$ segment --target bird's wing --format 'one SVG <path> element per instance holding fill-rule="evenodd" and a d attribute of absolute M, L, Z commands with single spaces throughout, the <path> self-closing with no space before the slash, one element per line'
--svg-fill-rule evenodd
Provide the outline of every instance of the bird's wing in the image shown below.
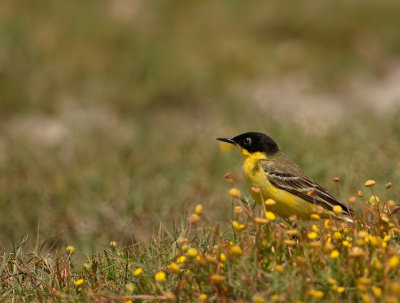
<path fill-rule="evenodd" d="M 294 175 L 293 173 L 281 172 L 276 170 L 278 167 L 271 165 L 262 165 L 263 169 L 267 173 L 267 177 L 271 184 L 277 187 L 301 198 L 308 202 L 321 206 L 325 209 L 332 211 L 334 206 L 337 205 L 341 206 L 345 215 L 353 215 L 353 210 L 338 201 L 322 187 L 310 179 L 309 179 L 300 171 L 301 175 Z"/>

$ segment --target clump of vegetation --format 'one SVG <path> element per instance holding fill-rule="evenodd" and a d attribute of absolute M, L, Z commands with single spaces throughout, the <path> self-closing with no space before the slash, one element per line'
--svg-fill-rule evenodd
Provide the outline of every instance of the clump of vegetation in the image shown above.
<path fill-rule="evenodd" d="M 347 200 L 352 204 L 358 201 L 364 205 L 360 218 L 354 218 L 354 223 L 345 223 L 329 219 L 321 220 L 317 211 L 308 222 L 297 220 L 295 216 L 284 222 L 266 209 L 276 202 L 268 198 L 262 206 L 255 205 L 241 194 L 240 190 L 235 187 L 230 173 L 224 177 L 233 187 L 228 191 L 232 201 L 232 220 L 222 225 L 214 224 L 211 211 L 198 204 L 187 221 L 170 229 L 161 224 L 148 243 L 136 243 L 122 248 L 114 241 L 110 241 L 108 250 L 91 255 L 82 265 L 74 259 L 75 248 L 70 245 L 56 255 L 42 253 L 39 246 L 31 253 L 24 252 L 24 242 L 11 252 L 1 252 L 0 285 L 3 299 L 16 299 L 20 301 L 97 302 L 132 302 L 140 299 L 144 301 L 214 301 L 241 300 L 257 302 L 308 302 L 312 301 L 337 302 L 342 300 L 369 302 L 376 300 L 386 302 L 397 302 L 400 294 L 400 225 L 396 214 L 400 210 L 399 195 L 393 188 L 391 183 L 386 184 L 387 196 L 378 197 L 374 190 L 375 180 L 365 181 L 365 189 Z M 339 178 L 334 178 L 334 182 L 340 183 Z"/>

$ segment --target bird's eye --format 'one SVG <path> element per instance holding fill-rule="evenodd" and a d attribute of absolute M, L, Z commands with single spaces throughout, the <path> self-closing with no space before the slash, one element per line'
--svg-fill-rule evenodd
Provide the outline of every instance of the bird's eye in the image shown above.
<path fill-rule="evenodd" d="M 252 142 L 250 137 L 248 137 L 244 139 L 244 144 L 247 145 L 251 145 L 251 141 Z"/>

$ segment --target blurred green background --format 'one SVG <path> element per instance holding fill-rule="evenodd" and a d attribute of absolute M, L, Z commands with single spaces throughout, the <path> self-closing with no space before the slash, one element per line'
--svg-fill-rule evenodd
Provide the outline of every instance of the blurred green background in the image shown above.
<path fill-rule="evenodd" d="M 185 220 L 196 204 L 202 203 L 207 213 L 217 221 L 227 219 L 231 205 L 224 173 L 231 170 L 240 189 L 244 190 L 239 153 L 220 151 L 216 137 L 233 136 L 246 131 L 262 131 L 274 137 L 286 153 L 303 167 L 307 174 L 344 200 L 361 188 L 365 179 L 376 178 L 378 193 L 394 199 L 399 184 L 400 116 L 400 2 L 383 0 L 345 1 L 340 0 L 316 1 L 162 1 L 129 0 L 91 1 L 9 1 L 0 1 L 0 247 L 9 247 L 27 235 L 33 244 L 38 233 L 41 241 L 55 236 L 49 243 L 55 248 L 71 244 L 86 252 L 103 247 L 112 239 L 122 243 L 145 239 L 158 228 L 160 220 L 169 226 Z M 331 180 L 335 175 L 342 178 L 342 193 Z M 393 181 L 395 191 L 385 192 L 384 183 Z"/>

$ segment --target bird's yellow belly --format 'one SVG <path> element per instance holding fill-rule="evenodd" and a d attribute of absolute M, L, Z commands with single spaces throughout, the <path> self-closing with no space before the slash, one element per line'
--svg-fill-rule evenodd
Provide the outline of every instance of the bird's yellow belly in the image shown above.
<path fill-rule="evenodd" d="M 274 200 L 277 204 L 266 206 L 267 210 L 273 212 L 283 218 L 287 218 L 294 214 L 299 218 L 304 219 L 310 219 L 310 215 L 316 212 L 316 205 L 311 204 L 296 196 L 284 190 L 282 190 L 272 185 L 269 181 L 265 173 L 261 168 L 255 169 L 249 165 L 243 165 L 243 168 L 248 189 L 252 196 L 259 205 L 264 201 L 270 198 Z M 252 186 L 260 189 L 259 193 L 252 190 Z M 321 216 L 325 218 L 325 215 Z"/>

